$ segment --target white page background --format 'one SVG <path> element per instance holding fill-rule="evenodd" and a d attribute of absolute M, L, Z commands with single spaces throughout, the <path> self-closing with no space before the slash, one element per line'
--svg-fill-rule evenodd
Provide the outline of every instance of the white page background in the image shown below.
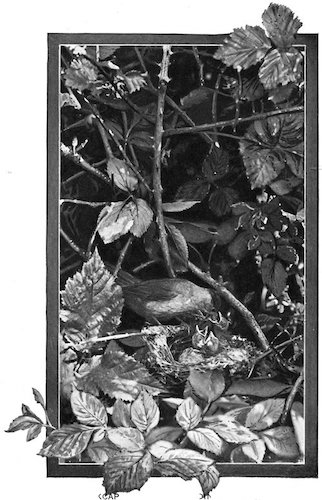
<path fill-rule="evenodd" d="M 101 478 L 46 478 L 45 459 L 36 455 L 42 444 L 42 437 L 26 444 L 24 431 L 8 435 L 3 432 L 13 418 L 19 415 L 22 401 L 41 413 L 41 408 L 33 402 L 31 388 L 36 387 L 45 395 L 45 347 L 46 341 L 45 290 L 46 170 L 46 120 L 47 32 L 132 33 L 199 33 L 212 34 L 227 33 L 239 26 L 260 24 L 261 15 L 270 0 L 184 1 L 86 1 L 70 2 L 58 0 L 51 2 L 30 0 L 26 2 L 20 1 L 5 2 L 2 7 L 1 48 L 1 97 L 0 114 L 1 134 L 0 180 L 1 228 L 1 343 L 0 380 L 1 402 L 0 423 L 1 497 L 5 499 L 58 499 L 96 500 L 103 491 Z M 211 498 L 218 500 L 249 500 L 317 498 L 321 481 L 316 479 L 262 478 L 223 478 Z M 185 482 L 179 478 L 150 479 L 142 490 L 120 495 L 120 499 L 146 500 L 152 497 L 157 500 L 162 498 L 196 500 L 200 497 L 200 487 L 196 480 Z M 317 0 L 288 0 L 284 1 L 303 22 L 302 33 L 315 33 L 319 31 L 321 20 Z"/>

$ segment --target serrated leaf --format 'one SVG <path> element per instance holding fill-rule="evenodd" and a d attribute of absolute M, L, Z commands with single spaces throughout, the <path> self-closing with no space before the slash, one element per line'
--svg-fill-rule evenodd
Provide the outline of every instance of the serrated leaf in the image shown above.
<path fill-rule="evenodd" d="M 261 273 L 263 282 L 273 294 L 277 297 L 281 295 L 284 290 L 286 286 L 288 275 L 284 267 L 280 261 L 275 261 L 271 258 L 267 258 L 262 261 L 261 266 Z"/>
<path fill-rule="evenodd" d="M 71 395 L 70 402 L 71 400 L 71 406 L 74 414 L 77 418 L 80 423 L 91 426 L 104 426 L 107 424 L 108 418 L 104 405 L 94 396 L 85 392 L 81 392 L 77 390 L 74 390 Z"/>
<path fill-rule="evenodd" d="M 112 457 L 120 453 L 120 450 L 107 439 L 105 438 L 96 442 L 90 442 L 86 450 L 88 455 L 93 462 L 102 464 L 106 462 Z"/>
<path fill-rule="evenodd" d="M 243 231 L 238 234 L 237 235 L 229 244 L 228 249 L 227 249 L 230 256 L 238 262 L 244 258 L 248 253 L 249 249 L 249 242 L 251 238 L 251 234 L 247 231 Z"/>
<path fill-rule="evenodd" d="M 138 179 L 131 169 L 126 163 L 125 161 L 112 157 L 114 158 L 110 158 L 107 164 L 107 172 L 109 176 L 113 181 L 117 187 L 124 191 L 133 191 L 137 188 L 138 184 Z"/>
<path fill-rule="evenodd" d="M 183 431 L 181 427 L 165 426 L 163 427 L 157 427 L 151 430 L 148 434 L 145 439 L 147 444 L 152 444 L 157 441 L 162 440 L 173 442 L 177 440 L 179 436 L 183 435 Z"/>
<path fill-rule="evenodd" d="M 151 475 L 153 467 L 153 462 L 151 454 L 148 452 L 136 451 L 138 452 L 123 452 L 110 458 L 104 466 L 103 475 L 104 480 L 102 485 L 105 487 L 107 495 L 115 494 L 121 492 L 126 492 L 141 488 Z"/>
<path fill-rule="evenodd" d="M 279 196 L 283 196 L 289 193 L 296 187 L 302 184 L 303 180 L 295 176 L 290 172 L 288 168 L 285 168 L 282 172 L 277 179 L 270 184 L 270 189 Z"/>
<path fill-rule="evenodd" d="M 212 104 L 214 93 L 214 89 L 209 88 L 205 86 L 202 86 L 193 90 L 187 95 L 181 99 L 182 108 L 196 125 L 200 125 L 206 123 L 212 122 Z"/>
<path fill-rule="evenodd" d="M 64 307 L 72 317 L 70 321 L 72 327 L 76 325 L 78 330 L 87 338 L 106 335 L 106 333 L 113 333 L 119 324 L 123 305 L 122 289 L 119 285 L 115 284 L 114 278 L 105 267 L 96 249 L 91 257 L 83 266 L 81 272 L 77 272 L 73 277 L 68 279 L 65 286 L 65 290 L 61 294 L 62 303 Z M 65 328 L 69 326 L 67 321 Z"/>
<path fill-rule="evenodd" d="M 265 449 L 266 449 L 264 441 L 261 439 L 256 440 L 249 443 L 239 446 L 232 450 L 230 458 L 231 462 L 236 463 L 250 462 L 253 463 L 262 463 L 265 455 Z"/>
<path fill-rule="evenodd" d="M 293 174 L 302 179 L 304 174 L 303 153 L 303 118 L 300 114 L 290 115 L 287 114 L 280 117 L 270 117 L 265 120 L 257 121 L 250 125 L 244 137 L 240 142 L 240 151 L 242 155 L 247 175 L 250 181 L 252 189 L 264 187 L 274 181 L 287 165 L 291 170 Z"/>
<path fill-rule="evenodd" d="M 216 217 L 222 217 L 229 214 L 231 211 L 231 205 L 238 201 L 239 196 L 237 191 L 228 187 L 223 188 L 218 188 L 210 195 L 209 202 L 209 207 Z"/>
<path fill-rule="evenodd" d="M 228 173 L 230 169 L 229 160 L 229 153 L 221 147 L 214 146 L 211 151 L 207 156 L 204 161 L 202 167 L 202 171 L 209 183 L 214 183 L 221 179 Z"/>
<path fill-rule="evenodd" d="M 198 476 L 198 480 L 202 488 L 204 498 L 208 497 L 210 492 L 215 488 L 216 488 L 219 482 L 220 472 L 216 469 L 215 465 L 211 465 L 203 472 Z"/>
<path fill-rule="evenodd" d="M 203 179 L 195 179 L 187 182 L 180 186 L 175 196 L 176 200 L 185 200 L 183 201 L 197 200 L 202 201 L 207 195 L 209 191 L 210 187 L 209 183 Z"/>
<path fill-rule="evenodd" d="M 79 57 L 81 58 L 75 59 L 71 62 L 70 67 L 66 69 L 64 76 L 66 86 L 77 89 L 81 92 L 86 89 L 90 88 L 92 84 L 96 83 L 98 76 L 98 71 L 96 67 L 87 59 L 83 57 Z"/>
<path fill-rule="evenodd" d="M 84 425 L 78 424 L 72 424 L 68 425 L 64 425 L 59 429 L 52 431 L 43 444 L 42 448 L 39 453 L 40 456 L 47 457 L 70 458 L 77 456 L 85 450 L 88 444 L 94 430 L 94 428 L 90 428 Z"/>
<path fill-rule="evenodd" d="M 274 44 L 279 47 L 284 48 L 290 47 L 295 41 L 295 36 L 302 24 L 302 23 L 287 6 L 274 3 L 271 3 L 267 9 L 262 13 L 262 20 L 263 24 Z"/>
<path fill-rule="evenodd" d="M 204 428 L 200 427 L 193 430 L 188 430 L 187 436 L 194 445 L 203 450 L 208 451 L 217 455 L 221 454 L 223 450 L 223 442 L 222 440 L 215 431 L 209 428 Z"/>
<path fill-rule="evenodd" d="M 131 207 L 133 219 L 134 223 L 130 229 L 130 232 L 135 236 L 139 238 L 146 232 L 150 225 L 153 219 L 153 213 L 151 209 L 145 200 L 139 198 L 134 201 L 129 203 L 132 203 Z"/>
<path fill-rule="evenodd" d="M 126 401 L 131 401 L 135 399 L 143 388 L 154 395 L 159 394 L 162 388 L 159 382 L 151 376 L 145 367 L 131 356 L 127 355 L 121 347 L 114 341 L 110 341 L 108 346 L 98 365 L 83 377 L 77 378 L 77 385 L 78 389 L 92 394 L 98 396 L 100 390 L 111 397 L 120 398 Z"/>
<path fill-rule="evenodd" d="M 272 426 L 276 422 L 278 421 L 283 411 L 285 400 L 283 399 L 268 399 L 255 404 L 248 414 L 246 418 L 245 426 L 253 430 L 262 430 Z"/>
<path fill-rule="evenodd" d="M 290 264 L 294 264 L 297 261 L 298 257 L 296 251 L 293 247 L 286 245 L 282 245 L 277 247 L 276 252 L 277 257 L 286 262 Z"/>
<path fill-rule="evenodd" d="M 142 434 L 138 429 L 127 427 L 120 427 L 113 429 L 108 430 L 108 439 L 115 445 L 122 450 L 133 452 L 139 451 L 144 449 L 145 445 L 144 438 Z"/>
<path fill-rule="evenodd" d="M 128 139 L 128 142 L 142 150 L 149 151 L 153 150 L 154 144 L 154 138 L 150 131 L 140 130 L 138 130 L 138 131 L 134 129 L 131 133 Z"/>
<path fill-rule="evenodd" d="M 200 203 L 200 201 L 198 200 L 190 201 L 178 200 L 176 201 L 162 204 L 162 207 L 165 212 L 181 212 L 189 209 L 198 203 Z"/>
<path fill-rule="evenodd" d="M 217 234 L 217 226 L 213 223 L 210 222 L 208 223 L 200 221 L 201 222 L 189 221 L 182 221 L 166 217 L 164 222 L 170 223 L 178 228 L 181 232 L 187 241 L 191 243 L 204 243 L 213 239 Z"/>
<path fill-rule="evenodd" d="M 207 371 L 203 372 L 193 369 L 191 369 L 188 379 L 194 393 L 203 400 L 210 403 L 216 400 L 223 392 L 225 388 L 225 380 L 222 372 L 218 370 Z"/>
<path fill-rule="evenodd" d="M 263 397 L 272 397 L 282 393 L 283 391 L 287 390 L 291 386 L 269 379 L 265 379 L 257 380 L 248 379 L 244 380 L 235 380 L 225 393 L 225 395 L 245 395 Z"/>
<path fill-rule="evenodd" d="M 304 408 L 302 403 L 296 401 L 293 404 L 290 413 L 297 443 L 300 451 L 303 457 L 305 454 L 305 429 L 304 412 Z"/>
<path fill-rule="evenodd" d="M 179 257 L 179 258 L 174 257 L 173 259 L 176 270 L 180 272 L 184 271 L 187 267 L 189 256 L 189 252 L 187 243 L 182 233 L 176 226 L 170 224 L 166 226 L 170 235 L 170 243 L 174 248 Z"/>
<path fill-rule="evenodd" d="M 133 427 L 133 422 L 131 421 L 130 410 L 130 404 L 125 402 L 120 399 L 117 399 L 113 407 L 112 420 L 115 426 L 120 427 Z"/>
<path fill-rule="evenodd" d="M 229 37 L 225 39 L 223 44 L 217 51 L 214 56 L 214 58 L 221 60 L 228 66 L 232 66 L 236 69 L 246 69 L 260 61 L 271 47 L 271 42 L 267 37 L 264 30 L 258 26 L 253 27 L 248 25 L 244 28 L 238 28 L 233 31 Z"/>
<path fill-rule="evenodd" d="M 44 399 L 41 394 L 37 389 L 33 388 L 32 390 L 34 397 L 35 401 L 42 406 L 43 409 L 47 409 L 45 407 L 45 403 Z"/>
<path fill-rule="evenodd" d="M 192 429 L 198 425 L 201 420 L 202 416 L 202 410 L 195 402 L 191 397 L 187 397 L 183 402 L 178 408 L 175 418 L 178 423 L 183 429 L 187 431 Z"/>
<path fill-rule="evenodd" d="M 214 463 L 213 460 L 198 452 L 188 449 L 170 449 L 164 453 L 162 457 L 154 466 L 160 471 L 162 475 L 169 476 L 178 476 L 185 480 L 189 480 L 194 477 L 198 476 Z"/>
<path fill-rule="evenodd" d="M 208 425 L 208 427 L 215 431 L 221 438 L 230 443 L 248 443 L 258 438 L 258 436 L 252 432 L 246 427 L 242 425 L 238 422 L 227 418 L 225 422 L 224 417 L 218 423 L 214 422 Z"/>
<path fill-rule="evenodd" d="M 150 453 L 156 458 L 161 459 L 166 451 L 167 451 L 174 448 L 174 444 L 170 442 L 165 440 L 158 440 L 150 445 L 149 448 Z"/>
<path fill-rule="evenodd" d="M 36 438 L 40 433 L 42 429 L 42 424 L 36 424 L 29 427 L 26 438 L 27 441 L 30 441 Z"/>
<path fill-rule="evenodd" d="M 280 426 L 272 429 L 268 429 L 260 433 L 265 442 L 268 449 L 272 452 L 279 457 L 296 458 L 299 454 L 299 450 L 296 441 L 294 433 L 290 427 L 286 427 Z"/>
<path fill-rule="evenodd" d="M 159 409 L 152 396 L 145 391 L 142 391 L 136 399 L 131 406 L 131 419 L 137 428 L 142 432 L 147 433 L 155 427 L 157 426 L 160 418 L 160 413 Z"/>
<path fill-rule="evenodd" d="M 282 51 L 275 49 L 268 53 L 263 62 L 259 70 L 259 78 L 265 89 L 275 89 L 279 84 L 284 85 L 291 83 L 296 83 L 300 81 L 302 77 L 302 70 L 303 56 L 298 50 L 293 47 L 286 51 Z"/>
<path fill-rule="evenodd" d="M 145 87 L 147 83 L 145 75 L 137 71 L 133 70 L 134 71 L 130 71 L 123 75 L 124 80 L 128 90 L 130 94 L 140 90 Z"/>
<path fill-rule="evenodd" d="M 39 419 L 36 418 L 29 415 L 23 415 L 16 418 L 10 423 L 9 428 L 5 431 L 8 432 L 15 432 L 19 430 L 25 430 L 30 428 L 35 425 L 39 425 Z"/>

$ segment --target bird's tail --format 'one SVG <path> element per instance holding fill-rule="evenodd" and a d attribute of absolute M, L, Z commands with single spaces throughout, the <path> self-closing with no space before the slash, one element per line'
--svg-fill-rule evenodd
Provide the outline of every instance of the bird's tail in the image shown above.
<path fill-rule="evenodd" d="M 116 283 L 122 287 L 123 288 L 135 285 L 141 282 L 142 281 L 138 278 L 137 278 L 131 274 L 121 269 L 121 270 L 118 271 L 116 278 Z M 105 267 L 112 273 L 114 273 L 115 269 L 115 265 L 113 265 L 107 262 L 104 262 Z"/>

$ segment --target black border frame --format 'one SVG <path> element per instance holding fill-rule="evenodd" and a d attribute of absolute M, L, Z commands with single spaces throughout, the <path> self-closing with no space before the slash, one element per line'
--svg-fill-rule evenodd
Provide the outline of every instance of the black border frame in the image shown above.
<path fill-rule="evenodd" d="M 296 44 L 306 46 L 306 104 L 305 108 L 306 154 L 306 281 L 305 377 L 310 382 L 305 384 L 305 425 L 306 455 L 304 464 L 218 464 L 218 468 L 222 476 L 267 477 L 317 477 L 318 473 L 318 295 L 318 34 L 302 34 L 297 37 Z M 126 44 L 179 44 L 196 45 L 221 44 L 227 35 L 137 34 L 48 34 L 47 155 L 47 331 L 46 396 L 49 418 L 54 424 L 58 424 L 58 351 L 59 305 L 59 156 L 59 46 L 63 44 L 109 44 L 113 45 Z M 47 458 L 47 477 L 102 477 L 102 467 L 97 464 L 60 464 L 57 458 Z"/>

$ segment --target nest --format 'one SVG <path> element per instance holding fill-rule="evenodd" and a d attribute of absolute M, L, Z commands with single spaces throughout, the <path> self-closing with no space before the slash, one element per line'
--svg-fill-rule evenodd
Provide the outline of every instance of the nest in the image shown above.
<path fill-rule="evenodd" d="M 198 324 L 191 325 L 169 326 L 160 325 L 147 328 L 144 336 L 149 352 L 147 363 L 162 377 L 170 378 L 172 382 L 181 383 L 187 379 L 192 368 L 202 371 L 211 370 L 229 370 L 230 375 L 242 377 L 248 374 L 255 360 L 261 352 L 253 343 L 242 337 L 220 330 L 217 326 L 202 325 Z"/>

